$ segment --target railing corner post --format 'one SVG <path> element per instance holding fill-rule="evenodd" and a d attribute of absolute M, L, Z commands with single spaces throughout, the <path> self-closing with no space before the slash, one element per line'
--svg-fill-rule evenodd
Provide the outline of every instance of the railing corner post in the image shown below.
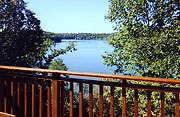
<path fill-rule="evenodd" d="M 54 80 L 53 78 L 52 82 L 52 117 L 59 117 L 60 109 L 59 111 L 60 104 L 59 100 L 60 102 L 60 87 L 59 86 L 60 84 L 58 80 L 56 80 L 59 76 L 59 74 L 53 74 L 53 77 L 56 79 Z"/>

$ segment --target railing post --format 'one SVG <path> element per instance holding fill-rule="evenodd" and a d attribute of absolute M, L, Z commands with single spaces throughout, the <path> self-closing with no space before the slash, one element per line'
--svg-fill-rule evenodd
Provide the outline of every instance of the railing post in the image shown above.
<path fill-rule="evenodd" d="M 58 80 L 52 80 L 52 117 L 59 117 L 60 112 L 59 108 L 60 104 L 59 100 L 60 102 L 60 86 L 59 88 L 60 84 Z M 53 77 L 57 79 L 59 78 L 59 74 L 53 74 Z"/>

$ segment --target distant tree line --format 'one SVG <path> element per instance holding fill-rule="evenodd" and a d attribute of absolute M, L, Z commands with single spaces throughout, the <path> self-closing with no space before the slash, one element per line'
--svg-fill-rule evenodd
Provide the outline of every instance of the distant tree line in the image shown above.
<path fill-rule="evenodd" d="M 112 34 L 108 33 L 56 33 L 48 32 L 44 32 L 45 35 L 52 40 L 56 42 L 61 42 L 61 39 L 69 39 L 84 40 L 89 40 L 98 39 L 102 40 L 100 39 L 105 39 L 110 35 Z"/>
<path fill-rule="evenodd" d="M 55 33 L 49 32 L 44 31 L 44 36 L 45 34 L 46 38 L 50 39 L 55 42 L 61 42 L 61 37 Z"/>
<path fill-rule="evenodd" d="M 74 35 L 75 39 L 80 40 L 88 40 L 99 39 L 103 39 L 110 35 L 111 34 L 103 33 L 77 33 L 76 35 L 75 33 L 75 37 Z"/>

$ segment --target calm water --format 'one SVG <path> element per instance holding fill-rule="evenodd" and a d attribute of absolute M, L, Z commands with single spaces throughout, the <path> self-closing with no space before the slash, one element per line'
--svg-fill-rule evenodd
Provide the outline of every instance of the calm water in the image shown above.
<path fill-rule="evenodd" d="M 103 40 L 67 40 L 62 40 L 62 42 L 61 43 L 57 43 L 56 48 L 63 48 L 68 45 L 68 44 L 70 41 L 74 41 L 74 42 L 76 46 L 75 46 L 77 50 L 73 52 L 69 52 L 65 55 L 61 56 L 61 57 L 68 68 L 68 70 L 73 71 L 90 72 L 107 73 L 111 73 L 111 69 L 113 68 L 108 67 L 102 63 L 104 63 L 102 56 L 105 52 L 105 51 L 110 52 L 112 51 L 112 47 L 109 45 L 107 41 Z"/>

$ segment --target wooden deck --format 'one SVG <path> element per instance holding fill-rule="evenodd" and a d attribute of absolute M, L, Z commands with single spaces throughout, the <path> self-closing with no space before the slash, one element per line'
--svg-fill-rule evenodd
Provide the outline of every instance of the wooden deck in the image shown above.
<path fill-rule="evenodd" d="M 166 116 L 165 113 L 165 94 L 168 92 L 172 92 L 175 98 L 174 105 L 174 117 L 180 117 L 180 107 L 179 103 L 180 99 L 179 95 L 180 93 L 180 87 L 175 88 L 170 86 L 166 86 L 167 84 L 172 85 L 176 85 L 180 86 L 180 80 L 176 79 L 165 78 L 143 77 L 137 76 L 117 75 L 90 73 L 75 72 L 55 70 L 44 69 L 30 68 L 21 67 L 5 66 L 0 65 L 0 112 L 3 112 L 15 115 L 18 117 L 22 116 L 25 117 L 33 117 L 37 116 L 42 117 L 46 116 L 49 117 L 55 117 L 64 116 L 65 110 L 64 106 L 66 97 L 64 97 L 65 93 L 65 83 L 69 83 L 69 93 L 68 97 L 69 101 L 69 116 L 72 117 L 74 116 L 74 99 L 73 95 L 75 91 L 75 87 L 74 84 L 77 83 L 78 85 L 78 97 L 79 101 L 78 106 L 78 117 L 84 117 L 83 110 L 84 84 L 88 84 L 88 116 L 93 117 L 94 115 L 93 109 L 94 89 L 94 85 L 99 86 L 99 116 L 103 117 L 104 113 L 103 111 L 105 107 L 104 108 L 103 102 L 104 104 L 103 93 L 104 87 L 108 86 L 110 94 L 110 108 L 109 106 L 110 117 L 115 117 L 114 107 L 115 101 L 115 89 L 118 87 L 122 88 L 122 115 L 118 116 L 127 117 L 127 105 L 126 98 L 127 92 L 126 90 L 130 88 L 134 90 L 134 101 L 133 108 L 134 117 L 138 117 L 139 113 L 138 109 L 139 99 L 138 95 L 140 90 L 145 90 L 147 93 L 147 111 L 146 116 L 151 117 L 152 115 L 152 92 L 160 92 L 160 111 L 162 117 Z M 129 81 L 144 81 L 150 83 L 158 83 L 163 85 L 154 86 L 150 85 L 136 84 L 129 83 Z M 88 77 L 88 79 L 81 79 L 82 75 L 84 77 Z M 99 79 L 90 79 L 94 77 Z M 105 81 L 100 79 L 107 79 Z M 69 78 L 66 77 L 68 74 Z"/>

